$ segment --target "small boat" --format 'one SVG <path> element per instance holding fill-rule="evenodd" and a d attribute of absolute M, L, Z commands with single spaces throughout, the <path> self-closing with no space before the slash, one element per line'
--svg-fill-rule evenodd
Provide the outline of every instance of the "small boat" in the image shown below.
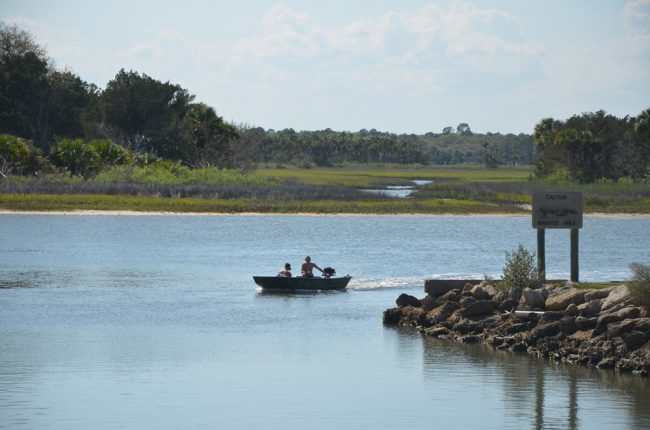
<path fill-rule="evenodd" d="M 333 277 L 290 277 L 292 278 L 277 276 L 253 276 L 255 283 L 266 290 L 288 291 L 293 290 L 345 290 L 352 276 L 347 276 L 335 278 Z"/>

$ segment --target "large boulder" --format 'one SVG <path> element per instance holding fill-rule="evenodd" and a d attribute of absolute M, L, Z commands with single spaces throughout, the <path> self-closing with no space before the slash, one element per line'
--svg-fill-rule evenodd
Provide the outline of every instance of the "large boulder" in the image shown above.
<path fill-rule="evenodd" d="M 602 299 L 606 298 L 609 294 L 611 290 L 611 288 L 607 288 L 603 289 L 599 289 L 591 290 L 585 294 L 585 302 L 588 302 L 594 300 Z"/>
<path fill-rule="evenodd" d="M 572 288 L 563 288 L 556 291 L 552 291 L 546 300 L 545 305 L 546 309 L 553 311 L 563 311 L 571 304 L 579 305 L 585 302 L 585 294 L 591 290 L 580 290 Z"/>
<path fill-rule="evenodd" d="M 636 307 L 626 307 L 616 312 L 602 315 L 598 318 L 595 330 L 596 333 L 604 333 L 608 328 L 608 324 L 622 321 L 626 319 L 637 318 L 640 316 L 640 309 Z"/>
<path fill-rule="evenodd" d="M 611 289 L 607 297 L 603 301 L 602 307 L 602 311 L 606 311 L 611 308 L 617 305 L 625 302 L 630 299 L 629 291 L 626 285 L 621 285 Z"/>
<path fill-rule="evenodd" d="M 477 285 L 472 288 L 470 292 L 473 298 L 477 300 L 491 300 L 492 296 L 484 289 L 482 285 Z"/>
<path fill-rule="evenodd" d="M 422 305 L 420 300 L 413 296 L 406 294 L 402 293 L 396 300 L 396 302 L 397 306 L 401 308 L 406 306 L 421 307 Z"/>
<path fill-rule="evenodd" d="M 397 308 L 392 308 L 384 311 L 383 316 L 383 323 L 387 325 L 398 325 L 400 322 L 402 316 L 402 312 L 401 309 Z"/>
<path fill-rule="evenodd" d="M 597 316 L 600 312 L 602 308 L 603 303 L 603 299 L 593 299 L 595 300 L 587 301 L 584 303 L 577 306 L 578 311 L 580 315 L 586 317 L 590 317 Z M 588 297 L 585 295 L 585 299 Z"/>
<path fill-rule="evenodd" d="M 430 295 L 426 295 L 423 299 L 420 300 L 422 308 L 425 312 L 428 312 L 443 304 L 444 302 L 438 298 L 434 297 Z"/>
<path fill-rule="evenodd" d="M 650 318 L 630 318 L 632 319 L 627 319 L 617 322 L 612 322 L 607 325 L 607 339 L 611 339 L 615 337 L 623 337 L 627 333 L 633 331 L 637 331 L 644 334 L 644 340 L 650 340 Z"/>
<path fill-rule="evenodd" d="M 529 310 L 538 309 L 543 310 L 545 306 L 545 298 L 543 292 L 540 290 L 535 290 L 528 288 L 523 290 L 521 298 L 519 302 L 520 306 L 526 306 Z"/>
<path fill-rule="evenodd" d="M 538 324 L 531 332 L 531 336 L 532 340 L 556 335 L 561 332 L 560 321 L 552 321 L 554 322 L 542 323 Z"/>
<path fill-rule="evenodd" d="M 449 301 L 427 313 L 426 319 L 430 325 L 435 325 L 439 323 L 448 319 L 454 312 L 460 308 L 460 306 L 457 302 Z"/>
<path fill-rule="evenodd" d="M 461 308 L 461 314 L 463 317 L 467 317 L 486 314 L 492 313 L 494 309 L 494 303 L 490 300 L 477 300 Z"/>

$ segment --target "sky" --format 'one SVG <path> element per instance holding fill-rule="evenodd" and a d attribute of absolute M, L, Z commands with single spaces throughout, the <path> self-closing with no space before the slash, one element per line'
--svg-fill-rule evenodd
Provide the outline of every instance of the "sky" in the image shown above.
<path fill-rule="evenodd" d="M 39 45 L 44 46 L 57 68 L 71 71 L 102 89 L 122 68 L 145 74 L 160 81 L 177 84 L 196 96 L 195 100 L 212 106 L 226 121 L 271 129 L 356 131 L 364 128 L 396 133 L 440 133 L 444 127 L 467 123 L 474 132 L 530 133 L 542 118 L 566 119 L 575 114 L 603 110 L 618 117 L 633 116 L 650 107 L 650 0 L 401 0 L 360 0 L 296 1 L 254 0 L 236 1 L 214 0 L 155 1 L 151 0 L 0 0 L 0 22 L 16 25 L 32 34 Z"/>

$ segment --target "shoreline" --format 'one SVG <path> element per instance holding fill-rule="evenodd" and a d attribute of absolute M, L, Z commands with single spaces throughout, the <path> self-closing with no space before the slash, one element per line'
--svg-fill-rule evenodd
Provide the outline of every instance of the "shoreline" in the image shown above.
<path fill-rule="evenodd" d="M 85 215 L 108 216 L 203 216 L 207 217 L 230 216 L 254 216 L 267 217 L 290 216 L 303 216 L 308 217 L 312 216 L 373 217 L 487 217 L 530 217 L 531 213 L 470 213 L 466 214 L 446 213 L 433 214 L 417 213 L 387 213 L 383 214 L 375 213 L 299 213 L 238 212 L 190 212 L 156 211 L 112 210 L 95 210 L 45 211 L 0 210 L 0 215 L 66 215 L 81 216 Z M 589 218 L 635 218 L 650 219 L 650 214 L 644 213 L 586 213 L 582 216 Z"/>

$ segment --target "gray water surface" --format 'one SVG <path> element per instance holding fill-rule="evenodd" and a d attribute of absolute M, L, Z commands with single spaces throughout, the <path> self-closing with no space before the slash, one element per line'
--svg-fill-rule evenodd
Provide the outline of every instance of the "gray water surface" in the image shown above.
<path fill-rule="evenodd" d="M 500 276 L 505 254 L 521 244 L 534 251 L 536 238 L 528 217 L 326 216 L 146 216 L 4 215 L 0 215 L 0 414 L 0 429 L 111 429 L 116 428 L 197 429 L 233 428 L 244 429 L 458 428 L 647 429 L 650 422 L 650 387 L 646 378 L 548 362 L 479 345 L 464 345 L 427 338 L 408 330 L 383 327 L 380 314 L 403 292 L 422 297 L 424 278 Z M 615 280 L 629 278 L 628 262 L 650 262 L 650 218 L 586 217 L 580 235 L 582 280 Z M 286 261 L 296 268 L 307 253 L 321 266 L 328 265 L 354 277 L 347 292 L 284 294 L 264 294 L 252 283 L 252 274 L 275 274 Z M 569 231 L 546 231 L 548 277 L 568 278 Z"/>

